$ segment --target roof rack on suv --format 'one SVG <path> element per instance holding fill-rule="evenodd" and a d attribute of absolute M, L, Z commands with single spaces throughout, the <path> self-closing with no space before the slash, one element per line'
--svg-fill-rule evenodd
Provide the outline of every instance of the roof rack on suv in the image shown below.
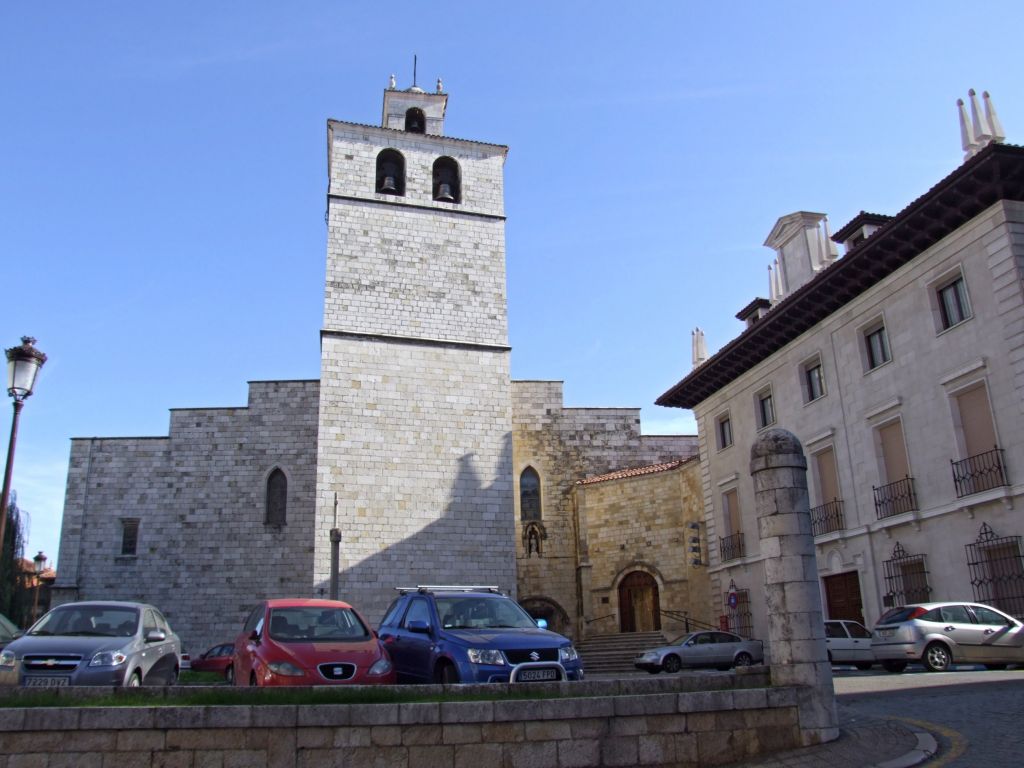
<path fill-rule="evenodd" d="M 397 587 L 396 590 L 403 594 L 414 591 L 422 593 L 437 591 L 483 592 L 488 592 L 500 594 L 502 590 L 497 586 L 463 585 L 418 585 L 415 587 Z"/>

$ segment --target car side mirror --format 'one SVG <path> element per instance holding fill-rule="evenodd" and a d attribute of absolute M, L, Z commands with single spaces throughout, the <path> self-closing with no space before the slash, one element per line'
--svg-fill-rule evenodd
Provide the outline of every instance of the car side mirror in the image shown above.
<path fill-rule="evenodd" d="M 543 618 L 536 618 L 535 621 L 539 629 L 548 629 L 548 622 Z"/>
<path fill-rule="evenodd" d="M 249 638 L 250 641 L 258 643 L 260 640 L 260 636 L 257 630 L 253 630 L 250 635 Z"/>
<path fill-rule="evenodd" d="M 165 641 L 167 636 L 165 632 L 159 629 L 153 629 L 146 634 L 145 641 L 148 643 Z"/>
<path fill-rule="evenodd" d="M 412 620 L 407 623 L 406 628 L 409 632 L 424 634 L 430 634 L 431 628 L 428 622 L 421 620 Z"/>

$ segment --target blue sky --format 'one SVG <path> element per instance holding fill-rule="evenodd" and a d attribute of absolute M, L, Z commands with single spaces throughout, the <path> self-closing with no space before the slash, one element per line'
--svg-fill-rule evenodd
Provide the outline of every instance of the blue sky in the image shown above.
<path fill-rule="evenodd" d="M 6 285 L 0 309 L 0 344 L 8 348 L 29 333 L 50 357 L 23 412 L 13 480 L 20 506 L 32 517 L 27 556 L 39 550 L 56 559 L 70 437 L 166 435 L 170 408 L 243 405 L 249 380 L 318 378 L 325 247 L 326 119 L 378 124 L 388 75 L 409 87 L 415 52 L 424 88 L 442 76 L 449 100 L 446 128 L 449 135 L 510 145 L 506 177 L 509 317 L 515 379 L 564 379 L 567 406 L 640 406 L 646 433 L 695 432 L 689 412 L 657 408 L 652 402 L 690 369 L 690 331 L 700 325 L 713 353 L 742 329 L 733 314 L 766 290 L 772 252 L 761 245 L 779 216 L 798 210 L 827 212 L 834 232 L 861 210 L 894 214 L 962 162 L 955 103 L 972 87 L 991 92 L 1010 142 L 1024 142 L 1019 31 L 1024 13 L 1019 3 L 885 2 L 582 3 L 268 2 L 165 3 L 97 2 L 5 3 L 0 8 L 0 249 Z M 9 403 L 0 410 L 0 434 L 5 447 L 12 414 Z"/>

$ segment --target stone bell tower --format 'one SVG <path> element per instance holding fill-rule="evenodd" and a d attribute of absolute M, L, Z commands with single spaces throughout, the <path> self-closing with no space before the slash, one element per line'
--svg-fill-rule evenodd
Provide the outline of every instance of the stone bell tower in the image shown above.
<path fill-rule="evenodd" d="M 511 462 L 511 409 L 506 297 L 503 170 L 508 147 L 444 136 L 447 99 L 439 79 L 434 94 L 415 87 L 397 91 L 393 78 L 384 95 L 381 127 L 330 120 L 328 124 L 328 230 L 318 434 L 314 589 L 326 592 L 330 577 L 330 529 L 340 530 L 339 596 L 358 605 L 376 622 L 397 587 L 428 583 L 496 585 L 515 592 L 515 563 Z"/>

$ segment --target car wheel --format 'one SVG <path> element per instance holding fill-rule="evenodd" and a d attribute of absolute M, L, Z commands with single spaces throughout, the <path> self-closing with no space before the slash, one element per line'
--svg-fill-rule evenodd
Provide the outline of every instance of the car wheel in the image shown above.
<path fill-rule="evenodd" d="M 437 679 L 441 684 L 448 685 L 458 684 L 460 682 L 458 672 L 454 666 L 450 663 L 445 662 L 440 665 L 437 674 Z"/>
<path fill-rule="evenodd" d="M 257 678 L 254 672 L 250 672 L 249 685 L 251 687 L 258 687 L 258 683 Z"/>
<path fill-rule="evenodd" d="M 233 666 L 228 665 L 225 669 L 224 675 L 227 685 L 234 685 L 235 683 Z"/>
<path fill-rule="evenodd" d="M 141 687 L 141 673 L 137 670 L 131 674 L 126 683 L 125 686 L 129 688 L 136 688 Z"/>
<path fill-rule="evenodd" d="M 1005 670 L 1008 665 L 1004 663 L 988 663 L 983 665 L 987 670 L 996 671 Z"/>
<path fill-rule="evenodd" d="M 662 663 L 662 668 L 665 672 L 672 673 L 676 673 L 681 670 L 682 666 L 680 658 L 676 654 L 671 654 L 666 656 Z"/>
<path fill-rule="evenodd" d="M 734 666 L 737 667 L 746 667 L 751 666 L 752 662 L 752 656 L 745 652 L 741 652 L 735 657 Z"/>
<path fill-rule="evenodd" d="M 952 663 L 952 656 L 948 647 L 942 643 L 938 642 L 933 642 L 926 647 L 922 661 L 926 669 L 931 672 L 941 672 L 948 671 Z"/>
<path fill-rule="evenodd" d="M 873 665 L 871 662 L 857 662 L 855 665 L 857 669 L 863 671 L 867 671 L 871 669 Z"/>
<path fill-rule="evenodd" d="M 885 670 L 891 673 L 900 673 L 904 671 L 908 662 L 892 660 L 882 661 L 882 665 Z"/>
<path fill-rule="evenodd" d="M 176 665 L 170 672 L 165 682 L 165 686 L 172 686 L 177 684 L 179 676 L 179 669 Z"/>

